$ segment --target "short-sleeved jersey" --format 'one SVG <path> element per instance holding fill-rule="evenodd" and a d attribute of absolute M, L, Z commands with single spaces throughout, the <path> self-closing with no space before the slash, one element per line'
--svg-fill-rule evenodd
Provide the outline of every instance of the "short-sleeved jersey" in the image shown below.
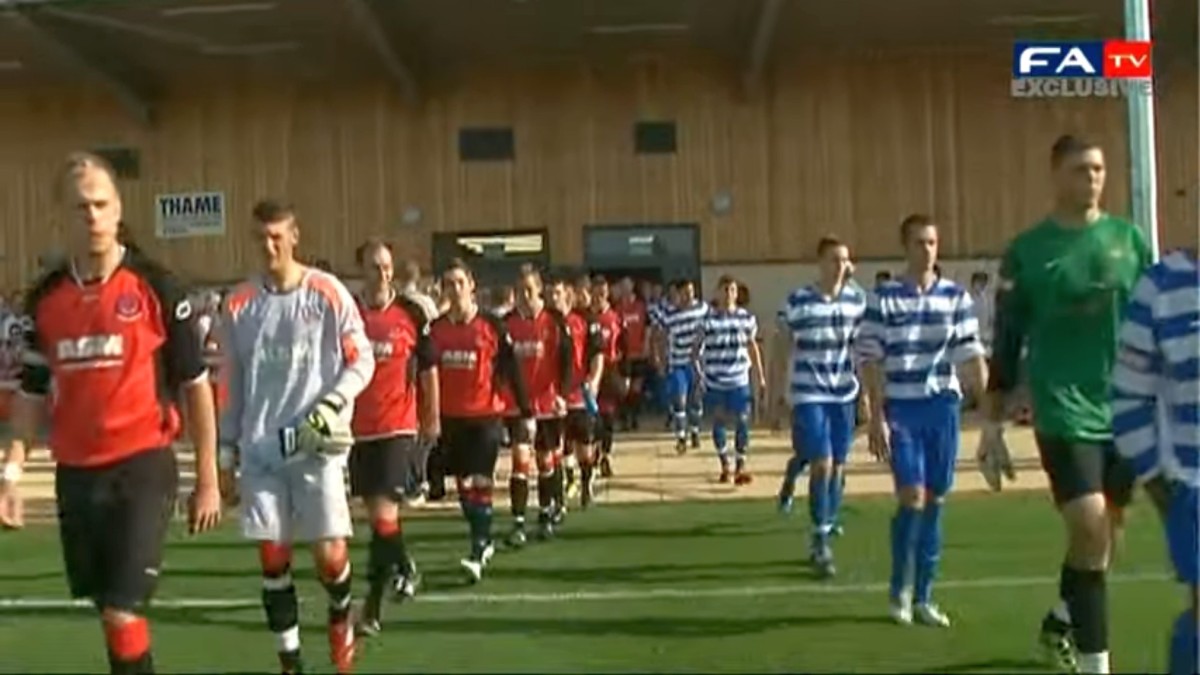
<path fill-rule="evenodd" d="M 790 336 L 791 348 L 789 387 L 790 402 L 794 405 L 809 403 L 837 403 L 853 401 L 858 395 L 860 388 L 853 357 L 854 341 L 858 334 L 866 306 L 866 295 L 860 288 L 847 284 L 842 287 L 835 297 L 827 297 L 816 286 L 805 286 L 792 291 L 778 311 L 777 318 L 783 331 Z"/>
<path fill-rule="evenodd" d="M 602 353 L 604 357 L 606 367 L 618 363 L 622 357 L 624 342 L 622 322 L 620 314 L 611 306 L 603 311 L 595 314 L 593 320 L 599 325 L 602 341 Z"/>
<path fill-rule="evenodd" d="M 645 358 L 648 354 L 647 325 L 648 319 L 646 305 L 637 296 L 620 299 L 616 308 L 620 316 L 625 337 L 626 358 L 635 359 Z"/>
<path fill-rule="evenodd" d="M 699 339 L 701 372 L 707 389 L 725 391 L 749 386 L 751 365 L 750 349 L 757 337 L 758 329 L 756 317 L 746 309 L 737 307 L 727 310 L 712 307 L 701 322 Z"/>
<path fill-rule="evenodd" d="M 435 364 L 429 324 L 421 307 L 402 295 L 398 295 L 382 306 L 375 306 L 362 297 L 356 298 L 376 365 L 371 381 L 356 400 L 352 428 L 356 440 L 370 440 L 405 434 L 416 434 L 418 427 L 418 405 L 417 374 L 432 369 Z"/>
<path fill-rule="evenodd" d="M 1137 279 L 1152 259 L 1142 232 L 1128 221 L 1105 214 L 1087 228 L 1064 228 L 1052 220 L 1045 220 L 1017 237 L 1005 252 L 1001 266 L 993 351 L 997 362 L 992 372 L 997 388 L 1013 387 L 1022 347 L 1028 346 L 1028 369 L 1035 429 L 1050 436 L 1087 441 L 1104 441 L 1112 438 L 1110 392 L 1119 321 Z"/>
<path fill-rule="evenodd" d="M 677 307 L 669 309 L 664 317 L 663 324 L 666 333 L 668 354 L 667 358 L 669 367 L 679 367 L 691 365 L 691 353 L 699 334 L 700 325 L 709 309 L 709 305 L 702 301 L 697 300 L 687 307 Z"/>
<path fill-rule="evenodd" d="M 572 363 L 571 340 L 565 319 L 552 309 L 545 308 L 532 317 L 527 316 L 518 309 L 511 312 L 505 317 L 505 325 L 513 344 L 513 350 L 520 366 L 533 410 L 537 417 L 549 417 L 553 415 L 555 399 L 561 396 L 565 398 L 572 379 L 571 367 Z M 504 387 L 503 394 L 506 415 L 517 415 L 518 409 L 511 387 Z"/>
<path fill-rule="evenodd" d="M 228 401 L 221 418 L 221 440 L 240 447 L 245 471 L 272 471 L 283 465 L 281 432 L 298 424 L 323 399 L 334 396 L 343 403 L 339 414 L 349 423 L 353 416 L 355 399 L 365 389 L 373 376 L 375 360 L 354 297 L 335 276 L 314 268 L 305 268 L 298 287 L 285 291 L 274 290 L 264 279 L 254 279 L 239 286 L 228 297 L 225 315 L 221 318 L 222 334 L 220 341 L 225 359 L 222 370 L 228 384 Z"/>
<path fill-rule="evenodd" d="M 1169 480 L 1200 489 L 1200 266 L 1194 252 L 1176 251 L 1166 256 L 1146 272 L 1136 287 L 1120 332 L 1118 353 L 1113 377 L 1114 441 L 1121 454 L 1127 458 L 1139 479 L 1144 481 L 1159 473 Z"/>
<path fill-rule="evenodd" d="M 590 314 L 576 310 L 569 313 L 566 319 L 571 338 L 572 348 L 572 382 L 565 397 L 569 409 L 580 409 L 585 407 L 582 389 L 584 383 L 589 374 L 592 363 L 596 356 L 602 353 L 604 345 L 601 328 L 592 318 Z"/>
<path fill-rule="evenodd" d="M 661 329 L 663 326 L 663 320 L 669 308 L 667 300 L 663 298 L 658 299 L 650 302 L 647 307 L 647 320 L 650 327 L 656 329 Z"/>
<path fill-rule="evenodd" d="M 193 309 L 183 289 L 166 270 L 137 252 L 127 250 L 119 267 L 105 280 L 83 283 L 69 264 L 43 277 L 29 298 L 27 315 L 32 319 L 24 350 L 21 389 L 26 395 L 51 396 L 50 447 L 58 464 L 86 467 L 107 465 L 145 451 L 168 446 L 179 435 L 180 419 L 174 401 L 180 385 L 205 378 L 206 370 L 194 322 Z"/>
<path fill-rule="evenodd" d="M 856 349 L 863 361 L 881 362 L 885 373 L 885 396 L 890 401 L 912 401 L 940 398 L 961 398 L 962 391 L 955 366 L 984 354 L 969 293 L 953 281 L 939 278 L 924 292 L 910 281 L 903 279 L 884 282 L 869 297 Z"/>
<path fill-rule="evenodd" d="M 467 321 L 455 321 L 448 313 L 434 321 L 431 327 L 431 336 L 438 364 L 441 414 L 444 419 L 500 417 L 505 408 L 501 393 L 505 386 L 512 387 L 518 407 L 524 417 L 532 417 L 527 391 L 516 360 L 513 343 L 501 319 L 484 311 L 479 311 Z"/>

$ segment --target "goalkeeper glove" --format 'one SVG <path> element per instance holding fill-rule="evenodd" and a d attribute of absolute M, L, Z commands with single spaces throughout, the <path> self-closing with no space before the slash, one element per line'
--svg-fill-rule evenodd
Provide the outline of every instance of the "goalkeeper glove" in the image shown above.
<path fill-rule="evenodd" d="M 319 455 L 339 455 L 347 453 L 353 445 L 354 439 L 349 423 L 340 415 L 344 405 L 337 396 L 327 396 L 317 403 L 300 423 L 281 430 L 281 444 L 284 456 L 287 460 L 302 454 Z"/>
<path fill-rule="evenodd" d="M 991 490 L 1000 491 L 1003 486 L 1003 477 L 1012 482 L 1016 480 L 1015 470 L 1013 466 L 1010 453 L 1004 438 L 1003 427 L 1001 423 L 989 422 L 983 427 L 977 452 L 977 459 L 980 470 Z"/>

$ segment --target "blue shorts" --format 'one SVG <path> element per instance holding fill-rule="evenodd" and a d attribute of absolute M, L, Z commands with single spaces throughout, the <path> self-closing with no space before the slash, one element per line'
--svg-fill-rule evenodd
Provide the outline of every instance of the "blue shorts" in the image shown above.
<path fill-rule="evenodd" d="M 1179 580 L 1189 585 L 1194 586 L 1200 583 L 1200 537 L 1198 530 L 1200 523 L 1200 492 L 1197 488 L 1177 483 L 1173 487 L 1166 520 L 1166 532 L 1170 556 Z"/>
<path fill-rule="evenodd" d="M 940 397 L 940 398 L 905 401 L 891 401 L 886 404 L 886 415 L 890 436 L 892 470 L 896 489 L 923 487 L 936 497 L 944 497 L 952 488 L 959 445 L 960 427 L 960 410 L 958 397 Z"/>
<path fill-rule="evenodd" d="M 751 411 L 752 398 L 749 386 L 722 390 L 718 389 L 706 389 L 704 396 L 704 409 L 709 410 L 721 410 L 734 417 L 748 416 Z"/>
<path fill-rule="evenodd" d="M 680 399 L 691 400 L 695 385 L 695 370 L 690 364 L 685 366 L 672 366 L 667 374 L 667 395 L 672 404 Z"/>
<path fill-rule="evenodd" d="M 855 401 L 842 403 L 830 402 L 797 404 L 793 408 L 792 435 L 792 446 L 794 451 L 810 461 L 824 460 L 832 458 L 834 464 L 840 465 L 845 463 L 852 441 L 857 412 Z"/>

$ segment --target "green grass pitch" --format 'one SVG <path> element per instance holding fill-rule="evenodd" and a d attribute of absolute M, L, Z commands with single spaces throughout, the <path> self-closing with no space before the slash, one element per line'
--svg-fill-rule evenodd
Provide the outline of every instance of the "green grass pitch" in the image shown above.
<path fill-rule="evenodd" d="M 892 626 L 885 620 L 890 499 L 852 499 L 846 504 L 846 535 L 836 542 L 840 576 L 830 583 L 815 580 L 805 565 L 807 526 L 802 501 L 791 518 L 782 518 L 764 501 L 607 506 L 571 514 L 559 540 L 497 555 L 482 585 L 464 585 L 456 563 L 465 548 L 465 525 L 455 517 L 420 517 L 406 524 L 407 535 L 426 577 L 425 595 L 410 603 L 389 606 L 384 635 L 364 644 L 360 672 L 870 672 L 1035 672 L 1046 668 L 1034 658 L 1035 629 L 1054 596 L 1062 547 L 1061 526 L 1044 494 L 995 495 L 961 495 L 948 503 L 941 586 L 935 597 L 956 622 L 950 630 Z M 230 527 L 195 540 L 176 535 L 169 544 L 159 599 L 241 601 L 243 607 L 189 608 L 160 606 L 151 610 L 157 663 L 161 672 L 271 672 L 277 665 L 257 600 L 260 586 L 256 552 Z M 101 672 L 105 667 L 100 631 L 88 609 L 16 606 L 11 600 L 66 600 L 55 527 L 36 526 L 0 537 L 0 641 L 0 673 Z M 1132 511 L 1110 588 L 1113 667 L 1122 672 L 1163 672 L 1169 623 L 1183 603 L 1181 590 L 1169 578 L 1160 526 L 1144 502 Z M 302 604 L 305 657 L 310 672 L 329 672 L 323 628 L 324 602 L 309 561 L 295 565 Z M 366 547 L 358 541 L 354 556 L 361 591 Z M 508 520 L 500 514 L 495 531 L 502 532 Z"/>

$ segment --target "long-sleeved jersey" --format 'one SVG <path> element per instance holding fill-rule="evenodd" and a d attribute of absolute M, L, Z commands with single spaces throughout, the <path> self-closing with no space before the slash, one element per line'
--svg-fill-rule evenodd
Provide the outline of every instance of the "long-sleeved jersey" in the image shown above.
<path fill-rule="evenodd" d="M 346 403 L 340 413 L 348 422 L 353 414 L 353 401 L 372 379 L 375 361 L 354 297 L 335 276 L 307 267 L 299 287 L 289 292 L 274 292 L 261 279 L 244 283 L 229 296 L 222 321 L 223 374 L 228 386 L 228 402 L 221 418 L 220 435 L 222 443 L 236 443 L 242 452 L 243 466 L 270 470 L 283 463 L 279 432 L 298 423 L 326 396 L 334 395 Z"/>
<path fill-rule="evenodd" d="M 1139 478 L 1144 480 L 1162 472 L 1168 479 L 1185 483 L 1193 488 L 1200 488 L 1200 268 L 1194 255 L 1179 251 L 1171 254 L 1147 270 L 1136 286 L 1119 333 L 1117 356 L 1113 374 L 1113 430 L 1115 444 L 1122 455 L 1129 459 Z"/>

